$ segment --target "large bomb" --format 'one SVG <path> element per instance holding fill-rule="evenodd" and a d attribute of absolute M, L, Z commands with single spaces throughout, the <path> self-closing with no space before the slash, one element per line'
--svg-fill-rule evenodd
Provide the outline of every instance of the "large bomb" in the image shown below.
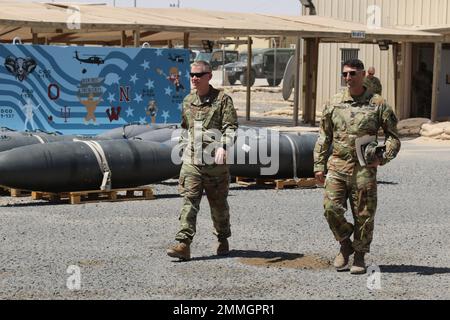
<path fill-rule="evenodd" d="M 18 131 L 7 131 L 3 132 L 0 132 L 0 152 L 1 152 L 28 145 L 37 144 L 42 144 L 60 141 L 87 140 L 103 140 L 108 139 L 105 137 L 96 136 L 94 137 L 89 136 L 71 135 L 63 135 L 56 133 L 49 133 L 41 131 L 20 132 Z"/>
<path fill-rule="evenodd" d="M 168 128 L 176 128 L 179 126 L 176 124 L 128 124 L 121 127 L 115 128 L 104 132 L 96 136 L 105 139 L 126 139 L 131 138 L 137 136 L 146 132 Z"/>
<path fill-rule="evenodd" d="M 97 141 L 57 142 L 46 144 L 29 145 L 0 153 L 0 184 L 13 188 L 28 190 L 54 192 L 90 190 L 95 190 L 103 188 L 115 188 L 134 187 L 162 181 L 178 175 L 180 167 L 171 161 L 171 147 L 165 144 L 155 142 L 136 140 L 107 140 Z"/>
<path fill-rule="evenodd" d="M 229 154 L 230 172 L 233 176 L 239 176 L 253 178 L 266 178 L 275 179 L 298 178 L 314 177 L 313 165 L 314 167 L 313 153 L 314 147 L 319 135 L 315 133 L 283 133 L 265 128 L 247 128 L 244 130 L 239 129 L 235 143 L 232 149 L 228 151 Z"/>

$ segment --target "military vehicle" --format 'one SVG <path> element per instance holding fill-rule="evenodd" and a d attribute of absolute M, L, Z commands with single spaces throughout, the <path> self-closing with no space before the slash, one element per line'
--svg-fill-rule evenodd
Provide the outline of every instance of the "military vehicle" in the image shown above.
<path fill-rule="evenodd" d="M 256 78 L 265 78 L 270 86 L 276 86 L 280 84 L 282 80 L 286 66 L 290 58 L 295 53 L 295 49 L 283 48 L 272 48 L 268 49 L 254 49 L 252 52 L 252 68 L 249 81 L 247 78 L 247 59 L 248 55 L 246 51 L 240 53 L 239 61 L 225 65 L 225 71 L 227 75 L 229 83 L 233 85 L 238 79 L 242 85 L 247 85 L 248 81 L 251 87 L 254 83 Z"/>
<path fill-rule="evenodd" d="M 208 62 L 210 63 L 213 70 L 216 70 L 221 66 L 225 64 L 232 63 L 238 61 L 239 56 L 239 52 L 235 50 L 227 50 L 215 49 L 211 52 L 202 52 L 198 53 L 195 59 L 195 61 L 199 60 L 203 60 Z M 223 58 L 225 58 L 225 62 L 223 62 Z"/>

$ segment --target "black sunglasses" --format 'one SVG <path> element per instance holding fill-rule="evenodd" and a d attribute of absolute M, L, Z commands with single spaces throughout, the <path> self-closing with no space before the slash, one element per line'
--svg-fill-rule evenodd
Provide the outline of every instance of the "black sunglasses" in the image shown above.
<path fill-rule="evenodd" d="M 200 72 L 196 73 L 190 72 L 190 76 L 192 79 L 195 75 L 195 77 L 199 78 L 205 75 L 205 74 L 209 74 L 211 72 Z"/>
<path fill-rule="evenodd" d="M 352 75 L 352 77 L 356 75 L 358 71 L 352 71 L 348 72 L 342 72 L 342 75 L 344 78 L 347 77 L 347 76 L 349 73 L 351 77 Z"/>

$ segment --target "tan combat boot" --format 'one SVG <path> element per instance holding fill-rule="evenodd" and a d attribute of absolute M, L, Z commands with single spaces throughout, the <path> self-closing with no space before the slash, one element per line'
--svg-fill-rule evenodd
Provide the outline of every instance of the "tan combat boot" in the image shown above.
<path fill-rule="evenodd" d="M 222 256 L 228 255 L 229 253 L 229 244 L 227 239 L 219 239 L 217 249 L 217 255 Z"/>
<path fill-rule="evenodd" d="M 353 265 L 352 266 L 350 270 L 350 273 L 353 274 L 365 274 L 366 272 L 366 268 L 364 259 L 365 253 L 363 252 L 355 252 Z"/>
<path fill-rule="evenodd" d="M 339 252 L 335 259 L 333 264 L 337 271 L 345 271 L 349 269 L 348 264 L 350 255 L 354 252 L 354 249 L 353 249 L 351 240 L 348 238 L 340 242 L 341 247 Z"/>
<path fill-rule="evenodd" d="M 178 258 L 185 261 L 190 260 L 190 244 L 183 242 L 179 242 L 179 243 L 170 247 L 167 251 L 167 255 L 171 257 Z"/>

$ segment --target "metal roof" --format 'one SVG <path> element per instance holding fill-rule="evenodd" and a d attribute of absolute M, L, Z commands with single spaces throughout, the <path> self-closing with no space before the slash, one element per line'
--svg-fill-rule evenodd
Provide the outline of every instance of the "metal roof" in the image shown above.
<path fill-rule="evenodd" d="M 139 30 L 141 41 L 160 41 L 182 38 L 185 33 L 189 33 L 190 39 L 199 38 L 207 39 L 231 36 L 299 36 L 305 38 L 319 37 L 324 41 L 347 42 L 375 42 L 379 40 L 425 42 L 441 41 L 442 34 L 396 28 L 371 28 L 366 25 L 318 16 L 279 16 L 267 14 L 226 12 L 181 8 L 130 8 L 96 5 L 57 3 L 20 3 L 9 1 L 0 2 L 0 41 L 7 42 L 18 36 L 25 41 L 31 41 L 33 32 L 56 43 L 90 43 L 111 44 L 120 43 L 121 31 L 128 30 L 127 37 L 132 37 L 131 30 Z M 79 22 L 79 29 L 70 29 L 75 26 Z M 71 8 L 79 9 L 79 15 Z M 72 20 L 79 16 L 79 21 Z"/>

